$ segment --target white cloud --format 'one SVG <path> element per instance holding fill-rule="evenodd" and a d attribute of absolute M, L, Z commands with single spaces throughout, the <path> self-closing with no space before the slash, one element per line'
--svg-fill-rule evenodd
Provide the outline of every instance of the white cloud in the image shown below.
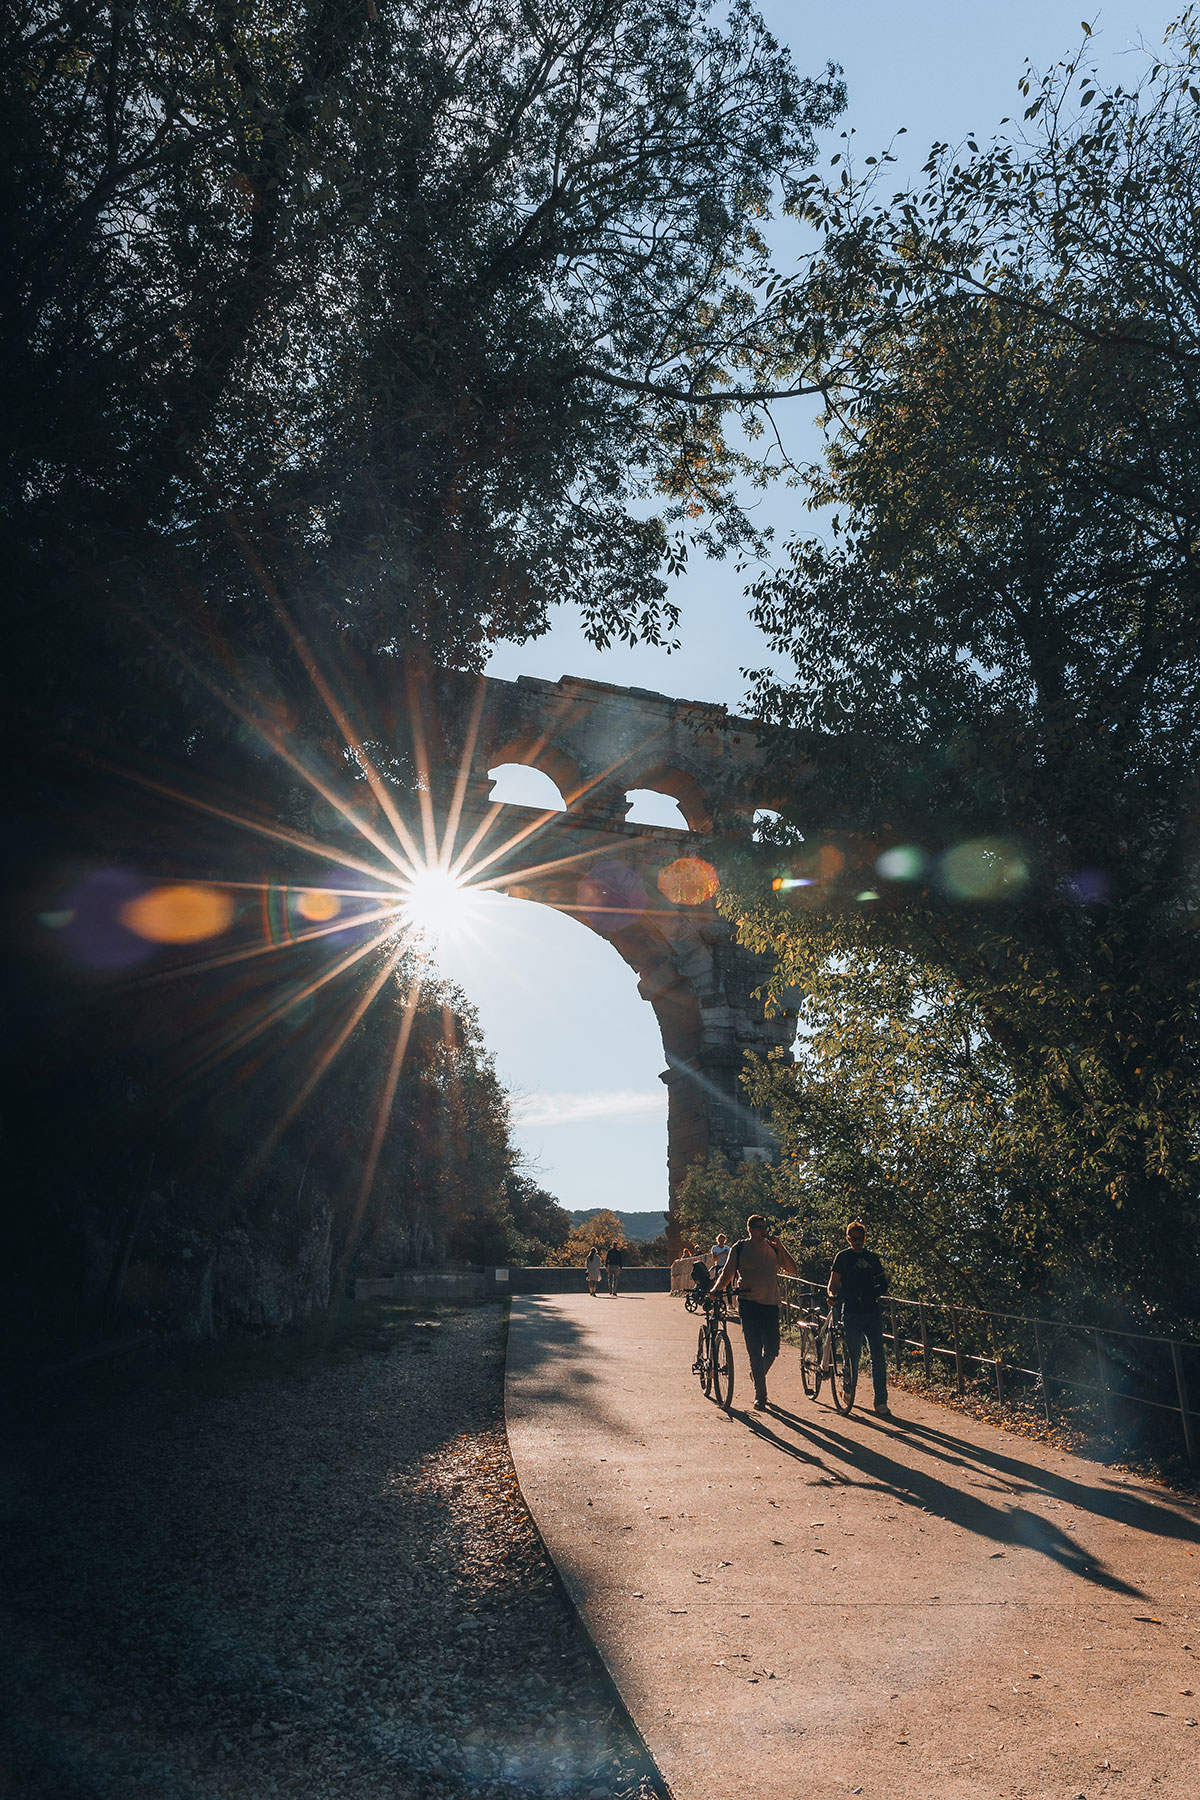
<path fill-rule="evenodd" d="M 513 1125 L 520 1127 L 557 1125 L 604 1118 L 625 1118 L 666 1114 L 667 1098 L 665 1090 L 655 1091 L 597 1091 L 573 1093 L 546 1093 L 523 1096 L 514 1100 L 510 1109 Z"/>

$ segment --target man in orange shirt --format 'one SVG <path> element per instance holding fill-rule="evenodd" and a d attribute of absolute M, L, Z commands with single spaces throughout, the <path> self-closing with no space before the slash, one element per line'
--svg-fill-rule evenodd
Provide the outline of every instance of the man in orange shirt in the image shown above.
<path fill-rule="evenodd" d="M 754 1214 L 747 1219 L 747 1237 L 734 1244 L 712 1289 L 715 1294 L 737 1281 L 738 1310 L 754 1387 L 754 1410 L 767 1409 L 766 1377 L 780 1350 L 780 1306 L 779 1271 L 798 1276 L 799 1267 L 779 1238 L 769 1236 L 768 1222 L 762 1215 Z"/>

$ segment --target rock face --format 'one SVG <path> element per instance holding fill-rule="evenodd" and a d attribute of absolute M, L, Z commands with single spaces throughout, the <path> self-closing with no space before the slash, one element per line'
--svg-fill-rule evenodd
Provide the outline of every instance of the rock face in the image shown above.
<path fill-rule="evenodd" d="M 329 1304 L 332 1277 L 331 1208 L 321 1196 L 314 1197 L 299 1220 L 286 1220 L 277 1212 L 261 1220 L 226 1222 L 213 1236 L 194 1226 L 173 1221 L 167 1196 L 155 1195 L 152 1215 L 129 1263 L 119 1298 L 121 1310 L 170 1335 L 193 1339 L 210 1338 L 230 1329 L 275 1331 Z"/>
<path fill-rule="evenodd" d="M 211 1321 L 217 1332 L 233 1326 L 272 1331 L 329 1305 L 331 1278 L 331 1213 L 327 1205 L 310 1214 L 303 1228 L 264 1239 L 241 1229 L 231 1230 L 223 1236 L 215 1255 L 212 1279 Z"/>

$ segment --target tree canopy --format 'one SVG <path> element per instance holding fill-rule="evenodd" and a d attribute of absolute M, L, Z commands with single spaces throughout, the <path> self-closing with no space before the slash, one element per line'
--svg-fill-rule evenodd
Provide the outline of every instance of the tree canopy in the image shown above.
<path fill-rule="evenodd" d="M 743 904 L 743 939 L 780 957 L 777 983 L 804 991 L 797 1071 L 760 1070 L 754 1092 L 777 1100 L 785 1134 L 848 1199 L 869 1197 L 936 1269 L 947 1239 L 963 1279 L 1027 1294 L 1031 1284 L 1181 1324 L 1197 1316 L 1187 1263 L 1197 1247 L 1200 1135 L 1194 747 L 1200 722 L 1200 431 L 1196 294 L 1200 63 L 1191 15 L 1172 30 L 1171 53 L 1136 90 L 1107 89 L 1079 58 L 1026 82 L 1028 133 L 932 153 L 923 189 L 880 199 L 885 172 L 845 173 L 807 197 L 808 218 L 829 234 L 802 287 L 844 372 L 825 465 L 810 471 L 812 503 L 831 509 L 832 542 L 794 541 L 787 564 L 754 586 L 755 617 L 795 673 L 757 677 L 754 704 L 781 725 L 778 768 L 789 797 L 770 874 L 798 884 Z"/>
<path fill-rule="evenodd" d="M 708 0 L 484 0 L 465 8 L 438 0 L 211 0 L 133 8 L 85 0 L 10 8 L 0 23 L 0 551 L 15 598 L 7 673 L 18 754 L 18 878 L 29 915 L 74 919 L 80 882 L 147 889 L 154 880 L 223 881 L 238 948 L 154 954 L 130 972 L 72 962 L 57 924 L 31 929 L 18 985 L 25 1066 L 9 1094 L 19 1166 L 54 1208 L 28 1213 L 41 1255 L 69 1214 L 81 1243 L 98 1204 L 101 1234 L 127 1214 L 137 1157 L 152 1142 L 176 1209 L 216 1225 L 241 1158 L 255 1163 L 254 1218 L 293 1217 L 332 1181 L 341 1246 L 424 1242 L 461 1257 L 532 1255 L 567 1236 L 553 1201 L 512 1164 L 499 1085 L 460 995 L 416 1004 L 393 1094 L 395 1127 L 376 1143 L 370 1118 L 397 1041 L 393 942 L 342 968 L 347 941 L 296 924 L 314 855 L 355 887 L 421 781 L 411 690 L 431 668 L 479 669 L 493 639 L 536 636 L 558 604 L 577 601 L 595 642 L 671 636 L 666 580 L 694 544 L 717 554 L 754 538 L 734 482 L 763 461 L 727 420 L 754 427 L 780 382 L 762 222 L 799 191 L 818 130 L 843 100 L 835 71 L 805 80 L 745 0 L 718 9 Z M 189 1033 L 208 1044 L 220 1079 L 197 1081 Z M 179 1054 L 179 1089 L 164 1096 L 151 1063 Z M 192 1180 L 188 1133 L 203 1141 L 205 1174 Z M 92 1140 L 100 1097 L 112 1105 Z"/>
<path fill-rule="evenodd" d="M 419 643 L 444 663 L 477 666 L 488 639 L 536 635 L 555 603 L 577 600 L 597 641 L 670 632 L 663 574 L 690 530 L 714 550 L 744 540 L 749 528 L 731 485 L 744 460 L 722 428 L 726 412 L 752 413 L 765 376 L 763 217 L 797 190 L 814 134 L 842 102 L 835 75 L 803 80 L 744 0 L 716 14 L 706 0 L 446 4 L 444 0 L 324 0 L 115 8 L 94 0 L 57 0 L 9 12 L 0 41 L 0 86 L 6 119 L 0 214 L 4 242 L 2 550 L 27 594 L 32 658 L 132 609 L 165 634 L 230 632 L 242 649 L 274 596 L 372 652 Z"/>

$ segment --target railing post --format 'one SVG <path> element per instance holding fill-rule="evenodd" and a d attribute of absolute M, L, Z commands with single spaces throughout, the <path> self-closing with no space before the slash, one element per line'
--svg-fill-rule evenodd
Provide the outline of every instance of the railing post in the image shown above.
<path fill-rule="evenodd" d="M 1039 1322 L 1034 1319 L 1034 1337 L 1043 1402 L 1044 1416 L 1049 1427 L 1051 1423 L 1051 1418 L 1047 1380 L 1041 1343 Z"/>
<path fill-rule="evenodd" d="M 1112 1430 L 1112 1417 L 1106 1366 L 1099 1330 L 1093 1332 L 1098 1368 L 1098 1375 L 1103 1400 L 1106 1432 L 1111 1436 Z"/>
<path fill-rule="evenodd" d="M 895 1365 L 898 1374 L 901 1366 L 901 1341 L 897 1323 L 897 1312 L 895 1302 L 889 1300 L 889 1307 L 892 1329 Z"/>
<path fill-rule="evenodd" d="M 1188 1387 L 1183 1367 L 1182 1357 L 1178 1343 L 1172 1339 L 1170 1346 L 1183 1427 L 1186 1452 L 1189 1462 L 1194 1465 L 1197 1461 L 1196 1446 L 1189 1404 Z"/>
<path fill-rule="evenodd" d="M 919 1304 L 919 1319 L 925 1376 L 927 1381 L 932 1381 L 932 1367 L 925 1306 L 923 1302 Z"/>
<path fill-rule="evenodd" d="M 962 1353 L 961 1352 L 957 1309 L 952 1306 L 950 1310 L 956 1371 L 957 1390 L 960 1396 L 965 1395 L 965 1388 Z"/>

